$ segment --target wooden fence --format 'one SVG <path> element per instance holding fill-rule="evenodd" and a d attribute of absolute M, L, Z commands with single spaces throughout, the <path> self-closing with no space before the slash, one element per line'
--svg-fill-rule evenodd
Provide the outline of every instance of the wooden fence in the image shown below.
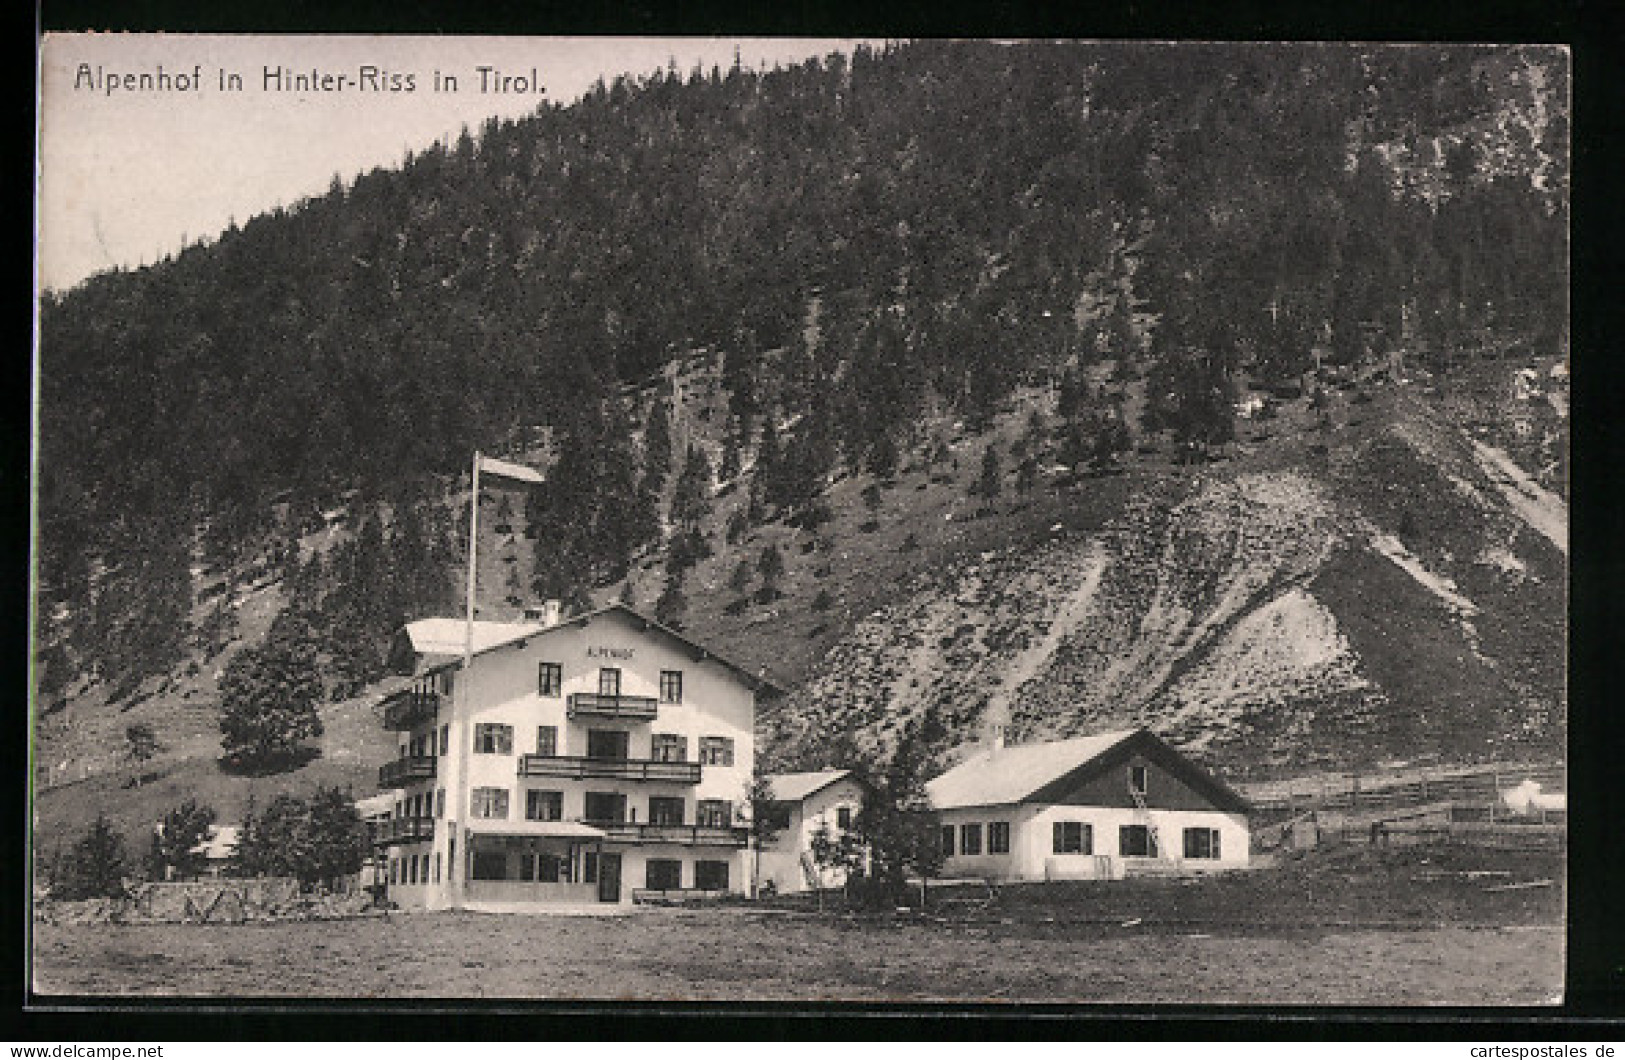
<path fill-rule="evenodd" d="M 1566 768 L 1560 763 L 1515 764 L 1505 763 L 1481 766 L 1455 767 L 1377 774 L 1342 774 L 1235 785 L 1258 812 L 1281 812 L 1290 817 L 1309 810 L 1342 810 L 1361 811 L 1444 802 L 1490 804 L 1500 802 L 1502 792 L 1532 779 L 1550 791 L 1566 788 Z"/>

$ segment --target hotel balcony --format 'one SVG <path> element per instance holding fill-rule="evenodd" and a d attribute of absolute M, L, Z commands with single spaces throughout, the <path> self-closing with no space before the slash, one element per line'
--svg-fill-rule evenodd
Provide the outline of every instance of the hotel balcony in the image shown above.
<path fill-rule="evenodd" d="M 392 818 L 378 823 L 375 838 L 376 842 L 385 845 L 393 845 L 433 840 L 436 823 L 431 816 Z"/>
<path fill-rule="evenodd" d="M 527 754 L 520 757 L 518 772 L 520 777 L 576 779 L 617 779 L 685 784 L 697 784 L 701 778 L 701 766 L 697 763 Z"/>
<path fill-rule="evenodd" d="M 572 693 L 567 698 L 567 716 L 572 719 L 581 716 L 626 720 L 652 720 L 657 716 L 658 708 L 657 700 L 653 697 L 586 693 Z"/>
<path fill-rule="evenodd" d="M 407 689 L 386 698 L 383 703 L 383 723 L 385 728 L 392 731 L 408 731 L 425 722 L 434 720 L 440 708 L 442 696 L 436 692 Z"/>
<path fill-rule="evenodd" d="M 651 844 L 659 843 L 698 846 L 744 847 L 748 845 L 749 832 L 748 828 L 721 827 L 679 824 L 641 823 L 617 821 L 586 820 L 582 822 L 605 832 L 605 841 Z"/>
<path fill-rule="evenodd" d="M 414 782 L 433 779 L 436 775 L 436 759 L 432 756 L 409 756 L 397 759 L 382 766 L 379 771 L 379 787 L 384 788 L 398 788 Z"/>

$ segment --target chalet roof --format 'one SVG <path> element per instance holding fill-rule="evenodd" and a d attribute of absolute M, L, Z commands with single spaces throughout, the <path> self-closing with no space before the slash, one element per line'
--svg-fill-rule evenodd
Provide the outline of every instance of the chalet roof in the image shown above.
<path fill-rule="evenodd" d="M 404 629 L 414 651 L 426 655 L 462 656 L 468 627 L 464 619 L 440 617 L 431 617 L 407 623 Z M 473 646 L 476 654 L 532 635 L 545 628 L 537 624 L 476 620 L 473 624 Z"/>
<path fill-rule="evenodd" d="M 852 770 L 831 770 L 772 774 L 767 776 L 775 802 L 798 802 L 851 775 Z"/>
<path fill-rule="evenodd" d="M 1142 730 L 1124 730 L 1054 742 L 1006 746 L 991 753 L 979 752 L 927 783 L 926 789 L 934 809 L 944 809 L 989 805 L 1010 805 L 1024 801 L 1046 786 L 1087 764 Z"/>
<path fill-rule="evenodd" d="M 600 608 L 560 620 L 553 625 L 488 623 L 492 626 L 508 625 L 520 631 L 482 647 L 478 640 L 478 623 L 476 623 L 476 646 L 473 654 L 477 657 L 494 651 L 528 642 L 531 638 L 544 636 L 569 627 L 586 625 L 602 617 L 617 614 L 628 619 L 645 630 L 653 630 L 685 646 L 701 660 L 712 660 L 734 673 L 740 680 L 754 689 L 772 695 L 782 694 L 782 689 L 759 672 L 755 673 L 681 633 L 621 603 L 617 602 Z M 430 667 L 425 673 L 456 668 L 461 658 Z M 451 623 L 461 631 L 464 622 L 454 619 L 436 619 L 431 621 Z M 460 656 L 463 650 L 460 631 L 455 654 Z"/>

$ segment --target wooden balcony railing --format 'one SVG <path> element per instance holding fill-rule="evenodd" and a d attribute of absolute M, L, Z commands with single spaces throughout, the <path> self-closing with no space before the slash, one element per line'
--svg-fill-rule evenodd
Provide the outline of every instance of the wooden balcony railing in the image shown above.
<path fill-rule="evenodd" d="M 384 845 L 392 845 L 433 840 L 435 828 L 435 818 L 424 816 L 392 818 L 378 822 L 375 834 L 375 841 Z"/>
<path fill-rule="evenodd" d="M 383 703 L 383 723 L 385 728 L 392 731 L 407 731 L 427 721 L 431 721 L 436 717 L 441 705 L 442 696 L 438 692 L 409 689 L 388 697 Z"/>
<path fill-rule="evenodd" d="M 622 779 L 636 781 L 696 784 L 701 780 L 701 767 L 698 763 L 525 754 L 519 759 L 518 776 L 572 779 Z"/>
<path fill-rule="evenodd" d="M 655 697 L 619 695 L 608 695 L 596 693 L 573 693 L 567 697 L 567 714 L 571 719 L 581 715 L 606 718 L 632 720 L 649 720 L 657 717 L 658 705 Z"/>
<path fill-rule="evenodd" d="M 670 843 L 698 846 L 744 847 L 748 844 L 749 830 L 745 828 L 678 824 L 644 823 L 584 819 L 583 823 L 604 831 L 606 840 L 616 842 L 651 843 Z"/>
<path fill-rule="evenodd" d="M 379 768 L 379 786 L 385 788 L 401 787 L 413 782 L 433 779 L 436 775 L 436 758 L 431 756 L 408 756 L 392 761 Z"/>

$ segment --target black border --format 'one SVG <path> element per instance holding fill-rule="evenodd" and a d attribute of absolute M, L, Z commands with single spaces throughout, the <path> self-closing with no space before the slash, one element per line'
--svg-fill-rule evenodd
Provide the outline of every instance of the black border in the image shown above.
<path fill-rule="evenodd" d="M 19 1040 L 285 1040 L 390 1041 L 441 1037 L 556 1040 L 925 1038 L 1132 1038 L 1138 1040 L 1378 1040 L 1591 1042 L 1618 1038 L 1625 1021 L 1625 953 L 1615 881 L 1625 878 L 1620 822 L 1625 816 L 1617 763 L 1622 745 L 1613 685 L 1621 560 L 1614 550 L 1625 537 L 1617 477 L 1620 431 L 1611 418 L 1621 408 L 1620 283 L 1618 173 L 1622 115 L 1617 42 L 1625 39 L 1619 19 L 1599 3 L 1412 1 L 1404 4 L 1232 2 L 1221 9 L 1124 3 L 1090 8 L 1046 6 L 1032 2 L 932 3 L 916 0 L 846 7 L 806 0 L 740 7 L 717 3 L 533 3 L 499 0 L 481 5 L 293 0 L 272 7 L 174 0 L 48 0 L 35 13 L 34 29 L 200 32 L 871 36 L 1059 36 L 1233 40 L 1307 39 L 1538 42 L 1569 45 L 1574 61 L 1573 333 L 1575 474 L 1571 512 L 1571 752 L 1570 963 L 1566 1003 L 1558 1009 L 1156 1008 L 777 1006 L 598 1006 L 316 1002 L 268 1006 L 152 1000 L 115 1010 L 107 998 L 86 999 L 93 1011 L 9 1010 L 7 1036 Z M 30 379 L 24 370 L 6 409 L 21 441 L 0 471 L 17 488 L 15 506 L 0 522 L 11 556 L 27 557 Z M 17 675 L 26 681 L 27 627 L 14 607 L 3 620 L 18 631 Z M 7 166 L 5 191 L 32 196 L 33 172 Z M 26 742 L 9 742 L 8 776 L 26 778 Z M 17 989 L 8 995 L 22 1002 L 21 961 L 11 963 Z M 26 824 L 26 804 L 6 817 L 14 827 Z M 16 65 L 20 94 L 33 101 L 33 78 L 23 84 Z M 445 1014 L 491 1014 L 475 1024 Z M 7 858 L 15 878 L 27 866 Z M 26 567 L 16 579 L 26 600 Z"/>

